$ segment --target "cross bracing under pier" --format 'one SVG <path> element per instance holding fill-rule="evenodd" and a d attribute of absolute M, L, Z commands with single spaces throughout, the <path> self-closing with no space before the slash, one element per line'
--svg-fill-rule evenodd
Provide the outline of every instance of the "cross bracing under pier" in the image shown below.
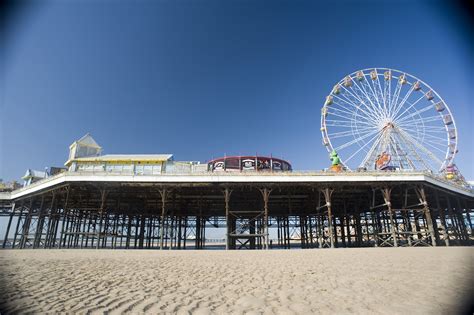
<path fill-rule="evenodd" d="M 65 172 L 17 190 L 0 195 L 0 213 L 8 219 L 7 231 L 3 238 L 2 248 L 103 248 L 200 249 L 215 246 L 206 242 L 206 229 L 221 228 L 225 235 L 225 243 L 220 247 L 230 249 L 313 248 L 380 246 L 447 246 L 472 244 L 472 217 L 474 206 L 474 192 L 427 173 L 404 172 L 363 172 L 331 173 L 324 172 L 302 173 L 213 173 L 146 176 L 142 175 L 113 175 L 102 173 L 88 174 Z"/>

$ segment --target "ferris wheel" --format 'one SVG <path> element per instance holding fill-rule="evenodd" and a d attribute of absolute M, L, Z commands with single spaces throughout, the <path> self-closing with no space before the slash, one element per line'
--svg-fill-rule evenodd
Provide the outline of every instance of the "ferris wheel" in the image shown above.
<path fill-rule="evenodd" d="M 323 143 L 329 152 L 337 151 L 342 165 L 349 169 L 361 168 L 370 170 L 377 169 L 424 170 L 440 172 L 451 166 L 457 151 L 457 131 L 454 119 L 449 108 L 442 98 L 427 84 L 415 77 L 402 71 L 384 68 L 374 68 L 357 71 L 348 75 L 335 85 L 327 97 L 321 113 L 321 128 Z"/>

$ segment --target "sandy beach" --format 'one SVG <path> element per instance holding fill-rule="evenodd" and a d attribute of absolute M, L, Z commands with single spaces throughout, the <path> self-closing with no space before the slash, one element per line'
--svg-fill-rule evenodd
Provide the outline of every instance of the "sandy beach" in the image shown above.
<path fill-rule="evenodd" d="M 460 304 L 464 303 L 471 288 L 470 277 L 473 273 L 474 248 L 369 248 L 365 249 L 242 251 L 202 251 L 74 250 L 0 250 L 1 273 L 0 310 L 7 313 L 44 312 L 93 313 L 150 313 L 207 314 L 211 313 L 256 314 L 330 314 L 368 313 L 379 314 L 445 314 L 458 312 Z"/>

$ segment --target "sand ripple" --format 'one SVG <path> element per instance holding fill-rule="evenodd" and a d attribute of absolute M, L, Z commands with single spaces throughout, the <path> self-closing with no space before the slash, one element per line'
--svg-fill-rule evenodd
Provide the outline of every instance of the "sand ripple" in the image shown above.
<path fill-rule="evenodd" d="M 47 250 L 0 251 L 0 312 L 13 313 L 63 312 L 85 314 L 159 313 L 180 314 L 308 314 L 347 313 L 398 314 L 427 314 L 452 313 L 469 290 L 469 278 L 473 273 L 474 248 L 371 248 L 367 249 L 357 249 L 270 251 L 193 251 Z"/>

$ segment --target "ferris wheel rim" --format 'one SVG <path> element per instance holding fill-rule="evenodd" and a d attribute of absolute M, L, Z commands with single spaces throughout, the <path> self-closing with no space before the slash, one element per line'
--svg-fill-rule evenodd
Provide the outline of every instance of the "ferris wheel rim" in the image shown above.
<path fill-rule="evenodd" d="M 450 119 L 451 128 L 445 123 L 443 127 L 444 131 L 446 134 L 446 143 L 447 147 L 442 160 L 438 158 L 427 149 L 428 153 L 431 153 L 430 158 L 436 163 L 441 162 L 437 171 L 441 171 L 448 166 L 452 164 L 457 153 L 458 149 L 458 133 L 455 120 L 451 110 L 449 106 L 443 98 L 428 84 L 426 82 L 411 74 L 397 69 L 382 67 L 379 68 L 375 67 L 371 68 L 367 68 L 355 71 L 347 75 L 337 82 L 334 87 L 338 86 L 342 87 L 343 82 L 347 78 L 354 80 L 361 72 L 363 75 L 363 79 L 367 79 L 367 76 L 372 74 L 374 70 L 379 85 L 379 77 L 383 76 L 389 70 L 390 81 L 394 78 L 408 78 L 414 81 L 405 80 L 405 83 L 408 83 L 411 87 L 409 93 L 404 97 L 408 97 L 414 90 L 414 84 L 422 85 L 423 89 L 418 87 L 417 93 L 419 91 L 423 92 L 422 95 L 426 95 L 430 93 L 434 95 L 431 99 L 428 99 L 431 105 L 435 105 L 433 99 L 436 97 L 437 102 L 443 105 L 443 110 L 437 110 L 438 114 L 438 118 L 444 119 L 441 112 L 445 110 Z M 336 149 L 328 132 L 328 125 L 326 119 L 327 113 L 321 113 L 321 132 L 323 139 L 324 144 L 328 152 L 334 151 Z M 345 157 L 339 157 L 342 165 L 351 170 L 351 168 L 347 162 Z M 420 111 L 418 110 L 414 112 L 420 117 L 420 122 L 424 125 L 421 127 L 425 128 L 423 119 L 420 115 Z M 392 106 L 393 99 L 389 91 L 389 98 L 390 106 Z M 399 104 L 397 104 L 400 93 L 400 91 L 395 102 L 395 110 Z M 403 110 L 404 101 L 395 114 L 397 114 L 399 110 Z M 333 89 L 329 94 L 329 96 L 336 96 Z M 427 130 L 423 129 L 423 137 L 427 134 Z M 326 103 L 321 110 L 327 110 Z M 355 108 L 359 111 L 362 104 L 361 104 Z M 367 100 L 372 102 L 367 94 Z M 399 116 L 398 116 L 390 119 L 399 119 Z M 412 108 L 419 100 L 411 105 Z M 400 130 L 400 137 L 404 137 Z M 384 98 L 384 107 L 387 100 Z M 454 138 L 450 136 L 454 132 Z M 431 168 L 425 164 L 425 165 L 429 170 Z M 386 88 L 386 83 L 384 83 L 384 88 Z M 401 114 L 403 115 L 407 110 L 407 109 Z M 417 134 L 421 133 L 417 129 Z M 434 128 L 433 126 L 429 126 L 429 128 Z M 408 139 L 407 143 L 412 141 Z M 418 125 L 414 126 L 418 129 Z M 428 90 L 425 93 L 424 89 Z M 375 118 L 380 119 L 380 116 Z M 353 134 L 354 129 L 351 129 Z M 397 83 L 397 89 L 399 84 Z M 383 97 L 386 97 L 385 93 Z M 419 98 L 421 100 L 423 96 Z M 428 132 L 428 136 L 431 136 Z M 416 153 L 416 150 L 412 151 Z M 363 148 L 362 146 L 359 151 Z M 426 108 L 430 106 L 429 104 Z"/>

